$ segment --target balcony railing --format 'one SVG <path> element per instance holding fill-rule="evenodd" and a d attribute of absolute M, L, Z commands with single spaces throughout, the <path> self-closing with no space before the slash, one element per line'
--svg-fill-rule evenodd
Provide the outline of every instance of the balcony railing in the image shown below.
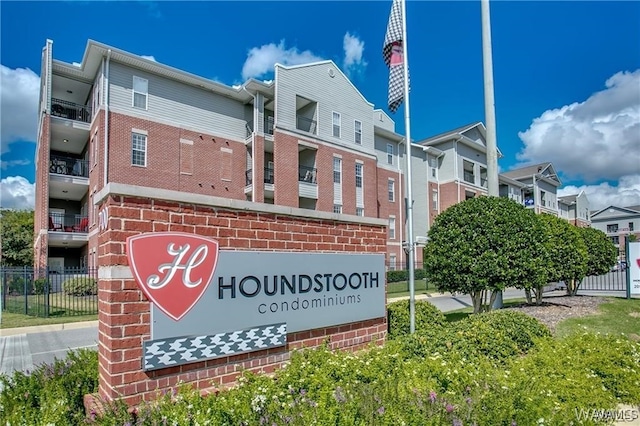
<path fill-rule="evenodd" d="M 66 214 L 54 212 L 49 212 L 49 231 L 63 232 L 88 233 L 88 217 L 84 215 L 74 214 Z"/>
<path fill-rule="evenodd" d="M 317 174 L 317 169 L 305 166 L 299 166 L 299 182 L 311 183 L 312 184 L 317 184 L 316 176 Z"/>
<path fill-rule="evenodd" d="M 51 155 L 50 160 L 50 173 L 63 175 L 83 177 L 88 178 L 89 166 L 88 161 L 70 157 L 55 155 Z"/>
<path fill-rule="evenodd" d="M 92 118 L 91 107 L 87 105 L 81 105 L 71 102 L 54 98 L 50 101 L 52 102 L 51 113 L 54 116 L 70 119 L 87 123 L 90 123 Z"/>
<path fill-rule="evenodd" d="M 273 184 L 274 182 L 274 169 L 269 167 L 265 167 L 264 170 L 264 177 L 263 179 L 265 184 Z M 246 171 L 246 185 L 251 185 L 252 183 L 252 169 L 250 169 Z"/>
<path fill-rule="evenodd" d="M 296 118 L 296 129 L 315 134 L 316 130 L 316 121 L 303 116 L 298 115 Z"/>
<path fill-rule="evenodd" d="M 475 184 L 475 177 L 473 173 L 465 170 L 463 174 L 463 177 L 464 181 L 473 184 Z"/>
<path fill-rule="evenodd" d="M 264 134 L 273 135 L 274 131 L 274 116 L 265 116 L 263 122 L 263 130 Z M 251 136 L 254 130 L 254 124 L 252 120 L 246 123 L 246 137 Z"/>

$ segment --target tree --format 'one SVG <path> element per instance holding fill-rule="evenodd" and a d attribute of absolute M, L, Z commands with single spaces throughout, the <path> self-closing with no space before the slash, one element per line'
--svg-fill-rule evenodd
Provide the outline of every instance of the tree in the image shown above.
<path fill-rule="evenodd" d="M 522 205 L 506 198 L 492 197 L 478 197 L 453 205 L 438 216 L 429 232 L 429 242 L 424 250 L 424 261 L 427 279 L 435 284 L 437 290 L 471 295 L 475 313 L 491 310 L 497 293 L 509 285 L 519 288 L 531 288 L 543 279 L 541 259 L 539 255 L 543 248 L 543 231 L 534 214 Z M 485 300 L 490 293 L 489 303 Z"/>
<path fill-rule="evenodd" d="M 4 209 L 0 211 L 0 233 L 2 240 L 1 245 L 2 249 L 1 258 L 1 264 L 4 266 L 29 266 L 33 265 L 34 212 L 25 210 L 14 210 Z"/>
<path fill-rule="evenodd" d="M 587 261 L 586 276 L 592 276 L 601 275 L 607 273 L 617 260 L 618 250 L 605 233 L 595 228 L 586 227 L 584 228 L 578 228 L 587 249 Z"/>
<path fill-rule="evenodd" d="M 565 282 L 568 295 L 575 295 L 579 283 L 585 275 L 587 270 L 587 249 L 579 229 L 562 218 L 548 214 L 539 214 L 538 219 L 543 226 L 546 238 L 544 244 L 545 248 L 543 254 L 546 277 L 545 283 L 556 282 Z M 542 296 L 542 288 L 538 287 L 536 291 L 536 303 L 540 304 Z"/>

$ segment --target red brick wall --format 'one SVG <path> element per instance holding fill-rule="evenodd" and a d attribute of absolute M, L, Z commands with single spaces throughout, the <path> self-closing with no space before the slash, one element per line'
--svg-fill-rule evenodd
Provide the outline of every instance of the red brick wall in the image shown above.
<path fill-rule="evenodd" d="M 243 200 L 247 199 L 244 193 L 246 164 L 246 148 L 243 141 L 236 141 L 213 135 L 208 135 L 116 113 L 110 113 L 109 130 L 109 181 L 113 182 L 194 193 Z M 131 166 L 131 138 L 132 128 L 147 131 L 147 167 Z M 193 140 L 193 174 L 180 174 L 180 139 Z M 231 180 L 225 180 L 222 175 L 222 148 L 232 149 Z"/>
<path fill-rule="evenodd" d="M 34 216 L 34 267 L 38 269 L 45 268 L 48 264 L 48 235 L 42 235 L 39 239 L 38 237 L 41 231 L 49 230 L 49 172 L 50 150 L 50 116 L 46 113 L 43 118 L 36 161 L 35 191 Z"/>
<path fill-rule="evenodd" d="M 299 193 L 298 186 L 298 138 L 290 135 L 275 131 L 274 136 L 274 204 L 291 207 L 299 207 L 298 197 Z"/>
<path fill-rule="evenodd" d="M 109 400 L 121 398 L 130 404 L 152 399 L 162 390 L 175 385 L 180 381 L 192 384 L 201 390 L 213 385 L 233 383 L 241 369 L 266 372 L 271 372 L 289 358 L 289 350 L 302 346 L 315 347 L 328 339 L 332 348 L 359 349 L 372 342 L 383 343 L 386 333 L 386 318 L 381 318 L 338 326 L 288 334 L 287 346 L 196 363 L 157 371 L 145 372 L 141 370 L 142 342 L 150 337 L 150 304 L 132 279 L 108 279 L 103 276 L 99 279 L 99 351 L 100 395 Z M 109 195 L 104 203 L 109 209 L 109 227 L 99 235 L 99 262 L 102 271 L 111 266 L 127 265 L 125 246 L 126 237 L 144 232 L 173 231 L 197 233 L 217 239 L 222 250 L 245 249 L 329 252 L 362 252 L 385 253 L 386 229 L 382 226 L 313 219 L 258 212 L 241 211 L 164 201 Z"/>

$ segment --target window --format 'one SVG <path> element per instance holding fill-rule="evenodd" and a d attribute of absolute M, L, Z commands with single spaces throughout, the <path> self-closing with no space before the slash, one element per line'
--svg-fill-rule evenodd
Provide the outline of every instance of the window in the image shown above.
<path fill-rule="evenodd" d="M 437 168 L 438 160 L 435 158 L 430 158 L 429 163 L 430 168 L 432 177 L 437 179 Z"/>
<path fill-rule="evenodd" d="M 354 128 L 355 136 L 354 134 L 356 144 L 362 144 L 362 124 L 359 120 L 355 120 L 354 124 Z"/>
<path fill-rule="evenodd" d="M 147 167 L 146 166 L 147 136 L 143 134 L 133 132 L 132 135 L 132 165 Z"/>
<path fill-rule="evenodd" d="M 391 254 L 390 256 L 389 265 L 389 269 L 392 270 L 396 270 L 396 256 L 395 254 Z"/>
<path fill-rule="evenodd" d="M 618 232 L 618 224 L 609 224 L 611 225 L 607 225 L 607 233 L 613 233 Z"/>
<path fill-rule="evenodd" d="M 393 163 L 394 148 L 393 144 L 387 144 L 387 163 L 392 165 Z"/>
<path fill-rule="evenodd" d="M 355 168 L 355 177 L 356 187 L 358 188 L 362 188 L 362 180 L 363 178 L 362 173 L 363 165 L 361 164 L 356 163 Z"/>
<path fill-rule="evenodd" d="M 364 216 L 364 208 L 362 207 L 356 207 L 356 215 L 359 216 Z"/>
<path fill-rule="evenodd" d="M 333 112 L 332 120 L 333 128 L 333 136 L 337 138 L 340 138 L 341 128 L 341 116 L 338 112 Z"/>
<path fill-rule="evenodd" d="M 468 183 L 475 184 L 474 165 L 473 163 L 465 160 L 463 160 L 463 180 Z"/>
<path fill-rule="evenodd" d="M 541 190 L 540 193 L 540 205 L 542 206 L 546 206 L 547 202 L 546 197 L 546 192 Z"/>
<path fill-rule="evenodd" d="M 388 198 L 390 202 L 394 202 L 395 200 L 395 182 L 393 179 L 389 179 L 388 182 Z"/>
<path fill-rule="evenodd" d="M 93 148 L 93 166 L 97 165 L 98 159 L 98 144 L 97 129 L 96 129 L 90 143 L 91 143 L 91 147 Z"/>
<path fill-rule="evenodd" d="M 133 107 L 144 109 L 147 110 L 148 86 L 148 80 L 133 75 Z"/>
<path fill-rule="evenodd" d="M 334 204 L 333 207 L 333 213 L 341 214 L 342 212 L 342 206 L 339 204 Z"/>
<path fill-rule="evenodd" d="M 337 157 L 333 157 L 333 182 L 338 184 L 341 183 L 341 159 Z"/>
<path fill-rule="evenodd" d="M 432 209 L 434 210 L 438 210 L 438 192 L 437 190 L 433 190 L 432 193 Z"/>
<path fill-rule="evenodd" d="M 393 216 L 389 218 L 389 239 L 394 239 L 396 238 L 395 233 L 396 235 L 396 230 L 395 217 Z"/>
<path fill-rule="evenodd" d="M 634 231 L 634 222 L 629 222 L 628 226 L 629 230 L 630 231 Z"/>
<path fill-rule="evenodd" d="M 619 236 L 611 236 L 613 237 L 609 237 L 613 244 L 618 245 L 619 243 Z"/>

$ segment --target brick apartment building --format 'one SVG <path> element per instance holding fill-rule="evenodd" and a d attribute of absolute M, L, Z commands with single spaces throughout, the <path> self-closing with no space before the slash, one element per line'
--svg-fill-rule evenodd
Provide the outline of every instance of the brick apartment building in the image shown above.
<path fill-rule="evenodd" d="M 239 86 L 230 87 L 91 40 L 87 44 L 81 63 L 77 66 L 53 59 L 53 42 L 48 40 L 42 52 L 41 83 L 36 161 L 35 264 L 52 268 L 93 267 L 97 265 L 97 237 L 99 220 L 93 196 L 110 182 L 150 189 L 170 190 L 296 208 L 333 213 L 337 219 L 343 215 L 388 219 L 387 261 L 392 264 L 405 256 L 402 250 L 403 207 L 402 136 L 396 133 L 394 122 L 382 111 L 373 107 L 331 60 L 291 67 L 275 65 L 275 79 L 268 83 L 252 79 Z"/>
<path fill-rule="evenodd" d="M 218 197 L 286 207 L 333 213 L 337 220 L 344 215 L 388 220 L 387 264 L 392 270 L 406 263 L 403 247 L 405 223 L 404 210 L 405 145 L 403 136 L 395 132 L 395 123 L 383 110 L 374 108 L 331 60 L 296 66 L 275 65 L 274 80 L 269 83 L 253 79 L 233 88 L 89 39 L 81 63 L 76 65 L 53 59 L 53 42 L 48 39 L 42 53 L 41 82 L 36 160 L 35 266 L 55 269 L 96 267 L 99 217 L 93 197 L 110 182 L 138 187 L 145 192 L 155 189 Z M 415 240 L 424 240 L 435 217 L 450 206 L 468 198 L 487 194 L 486 128 L 479 121 L 411 144 Z M 556 192 L 561 183 L 550 162 L 499 174 L 499 193 L 540 212 L 555 213 L 575 222 L 576 206 L 589 224 L 587 195 L 581 194 L 577 199 L 557 199 Z M 421 265 L 422 253 L 418 247 L 415 260 Z"/>

